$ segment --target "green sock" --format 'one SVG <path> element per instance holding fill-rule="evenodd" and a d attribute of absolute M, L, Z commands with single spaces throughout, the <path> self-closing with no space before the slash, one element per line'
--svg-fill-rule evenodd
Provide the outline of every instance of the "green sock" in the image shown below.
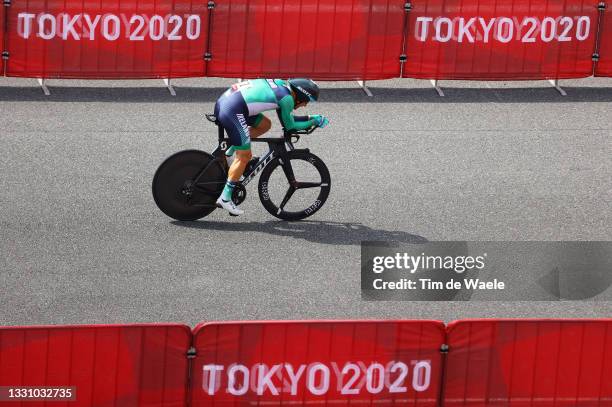
<path fill-rule="evenodd" d="M 221 195 L 221 199 L 224 201 L 229 202 L 232 198 L 233 190 L 237 183 L 229 180 L 228 179 Z"/>

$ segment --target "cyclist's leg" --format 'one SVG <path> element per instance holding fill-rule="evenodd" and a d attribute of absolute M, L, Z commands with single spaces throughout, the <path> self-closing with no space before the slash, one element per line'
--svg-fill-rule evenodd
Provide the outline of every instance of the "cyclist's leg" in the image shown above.
<path fill-rule="evenodd" d="M 259 137 L 269 131 L 272 125 L 271 120 L 261 113 L 254 116 L 249 116 L 247 119 L 247 123 L 249 126 L 249 135 L 251 139 Z M 226 152 L 226 156 L 232 156 L 235 151 L 235 147 L 231 146 Z"/>
<path fill-rule="evenodd" d="M 220 105 L 218 119 L 226 130 L 232 147 L 236 152 L 236 158 L 232 163 L 228 172 L 228 179 L 218 202 L 222 206 L 230 211 L 231 214 L 240 214 L 244 212 L 234 207 L 231 200 L 234 189 L 251 157 L 251 151 L 249 131 L 249 127 L 247 123 L 247 109 L 242 96 L 238 94 L 234 94 L 223 101 Z"/>
<path fill-rule="evenodd" d="M 251 116 L 247 119 L 247 123 L 249 126 L 250 138 L 256 138 L 264 134 L 270 130 L 272 124 L 270 119 L 265 116 L 261 113 L 255 116 Z"/>
<path fill-rule="evenodd" d="M 252 154 L 251 149 L 249 143 L 248 148 L 243 149 L 242 146 L 235 146 L 235 158 L 230 167 L 228 171 L 228 181 L 234 182 L 234 183 L 238 182 L 240 178 L 243 174 L 246 167 L 248 163 L 252 158 Z"/>
<path fill-rule="evenodd" d="M 229 118 L 222 116 L 222 122 L 229 136 L 231 147 L 235 153 L 235 157 L 228 171 L 228 183 L 221 197 L 227 202 L 231 197 L 231 194 L 235 185 L 239 180 L 248 162 L 252 156 L 251 151 L 251 147 L 248 127 L 242 114 L 238 113 Z M 245 123 L 244 126 L 239 123 Z"/>
<path fill-rule="evenodd" d="M 231 156 L 231 152 L 244 150 L 250 152 L 250 128 L 249 123 L 248 108 L 241 94 L 237 92 L 231 94 L 222 96 L 218 102 L 218 119 L 226 130 L 231 146 L 226 154 Z M 240 169 L 242 163 L 234 161 L 229 170 L 231 181 L 238 181 L 242 173 L 236 174 Z M 240 158 L 244 157 L 247 153 L 241 153 Z"/>
<path fill-rule="evenodd" d="M 272 124 L 269 118 L 263 115 L 263 112 L 253 116 L 248 117 L 247 122 L 249 126 L 249 133 L 251 139 L 256 138 L 261 136 L 270 130 Z M 250 171 L 251 168 L 259 161 L 259 157 L 253 156 L 249 161 L 244 171 L 245 172 Z"/>

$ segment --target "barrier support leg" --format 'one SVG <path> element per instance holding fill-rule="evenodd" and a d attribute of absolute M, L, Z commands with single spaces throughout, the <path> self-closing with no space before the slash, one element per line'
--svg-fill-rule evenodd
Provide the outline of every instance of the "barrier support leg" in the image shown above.
<path fill-rule="evenodd" d="M 50 96 L 50 92 L 47 86 L 46 87 L 45 79 L 41 78 L 37 78 L 37 80 L 44 93 L 44 95 L 49 96 Z"/>
<path fill-rule="evenodd" d="M 163 81 L 169 92 L 170 92 L 171 96 L 176 96 L 176 94 L 175 90 L 171 84 L 169 78 L 164 78 Z"/>
<path fill-rule="evenodd" d="M 366 85 L 364 81 L 357 80 L 357 82 L 362 89 L 366 94 L 369 97 L 373 97 L 373 95 L 372 93 Z"/>
<path fill-rule="evenodd" d="M 548 79 L 549 83 L 563 96 L 567 96 L 567 94 L 565 90 L 560 87 L 558 79 Z"/>
<path fill-rule="evenodd" d="M 436 79 L 431 79 L 430 82 L 440 97 L 444 97 L 445 95 L 442 90 L 438 85 L 438 80 Z"/>

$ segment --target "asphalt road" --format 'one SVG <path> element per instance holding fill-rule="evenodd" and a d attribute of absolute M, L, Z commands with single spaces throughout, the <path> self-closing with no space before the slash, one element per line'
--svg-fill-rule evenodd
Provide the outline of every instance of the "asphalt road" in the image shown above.
<path fill-rule="evenodd" d="M 176 321 L 190 323 L 224 319 L 421 318 L 448 320 L 473 317 L 612 317 L 612 302 L 365 302 L 360 297 L 360 241 L 365 240 L 412 242 L 443 240 L 612 240 L 612 80 L 592 79 L 562 82 L 569 95 L 563 98 L 545 82 L 499 83 L 471 82 L 441 82 L 447 96 L 441 99 L 426 81 L 371 81 L 372 99 L 350 82 L 323 84 L 322 101 L 307 112 L 327 114 L 332 124 L 301 141 L 327 163 L 334 181 L 329 201 L 310 221 L 295 223 L 278 222 L 259 204 L 254 182 L 243 206 L 248 214 L 235 220 L 219 210 L 200 222 L 176 223 L 157 210 L 151 195 L 151 180 L 158 165 L 171 153 L 188 148 L 211 150 L 216 142 L 214 128 L 202 118 L 231 79 L 176 80 L 177 97 L 171 97 L 160 81 L 122 82 L 48 81 L 52 96 L 44 97 L 35 81 L 0 78 L 0 325 Z"/>

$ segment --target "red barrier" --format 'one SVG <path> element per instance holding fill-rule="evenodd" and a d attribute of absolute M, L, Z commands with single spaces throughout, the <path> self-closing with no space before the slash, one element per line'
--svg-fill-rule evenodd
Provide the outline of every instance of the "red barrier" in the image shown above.
<path fill-rule="evenodd" d="M 244 78 L 304 76 L 316 79 L 383 79 L 400 76 L 399 56 L 401 52 L 404 0 L 287 0 L 280 2 L 261 0 L 227 0 L 218 3 L 214 11 L 211 39 L 212 60 L 207 71 L 209 76 L 240 77 Z"/>
<path fill-rule="evenodd" d="M 444 406 L 450 406 L 583 406 L 612 406 L 612 352 L 608 351 L 612 344 L 612 320 L 469 320 L 450 323 L 448 327 L 448 342 L 450 349 L 447 358 L 444 385 Z"/>
<path fill-rule="evenodd" d="M 13 0 L 2 12 L 8 11 L 5 48 L 9 53 L 6 75 L 27 77 L 96 78 L 160 78 L 217 76 L 242 78 L 304 76 L 326 80 L 379 79 L 402 77 L 450 79 L 530 79 L 587 77 L 593 74 L 592 57 L 598 25 L 598 0 L 562 0 L 544 3 L 536 0 L 418 0 L 411 2 L 400 0 L 287 0 L 281 2 L 262 0 L 219 0 L 210 11 L 206 1 L 175 0 L 85 2 L 74 0 L 48 0 L 44 2 Z M 596 75 L 606 76 L 612 73 L 612 49 L 610 13 L 607 9 L 602 39 L 601 56 Z M 407 59 L 401 68 L 400 59 Z"/>
<path fill-rule="evenodd" d="M 603 13 L 603 17 L 600 26 L 600 42 L 599 51 L 600 59 L 596 64 L 595 76 L 612 76 L 612 3 L 608 2 L 606 9 Z"/>
<path fill-rule="evenodd" d="M 2 54 L 6 49 L 6 45 L 4 44 L 5 28 L 5 9 L 7 8 L 0 5 L 0 54 Z M 4 55 L 2 55 L 0 61 L 0 75 L 4 76 L 4 64 L 5 60 Z"/>
<path fill-rule="evenodd" d="M 35 77 L 90 78 L 100 79 L 111 78 L 159 78 L 204 76 L 205 69 L 203 56 L 206 42 L 208 22 L 208 9 L 205 1 L 182 1 L 162 0 L 144 1 L 132 0 L 128 1 L 112 0 L 101 2 L 85 2 L 74 0 L 49 0 L 42 2 L 14 0 L 8 10 L 8 76 Z"/>
<path fill-rule="evenodd" d="M 440 321 L 350 321 L 311 322 L 268 322 L 216 323 L 199 325 L 194 332 L 194 343 L 197 353 L 192 370 L 191 399 L 193 406 L 198 406 L 257 403 L 274 405 L 322 403 L 346 405 L 350 403 L 367 403 L 385 405 L 392 403 L 436 407 L 440 388 L 439 383 L 442 368 L 440 349 L 445 337 L 444 326 Z"/>
<path fill-rule="evenodd" d="M 186 402 L 187 352 L 190 346 L 191 336 L 189 328 L 183 325 L 146 325 L 0 328 L 0 386 L 75 386 L 76 401 L 50 404 L 61 406 L 183 406 Z M 0 405 L 12 406 L 18 403 L 0 401 Z M 42 401 L 24 404 L 35 406 L 43 405 Z"/>
<path fill-rule="evenodd" d="M 475 79 L 490 80 L 513 79 L 575 78 L 591 76 L 593 71 L 592 57 L 597 29 L 598 0 L 564 0 L 549 2 L 534 0 L 481 0 L 473 1 L 451 0 L 415 0 L 410 14 L 407 44 L 407 60 L 403 72 L 404 77 L 448 79 Z"/>

